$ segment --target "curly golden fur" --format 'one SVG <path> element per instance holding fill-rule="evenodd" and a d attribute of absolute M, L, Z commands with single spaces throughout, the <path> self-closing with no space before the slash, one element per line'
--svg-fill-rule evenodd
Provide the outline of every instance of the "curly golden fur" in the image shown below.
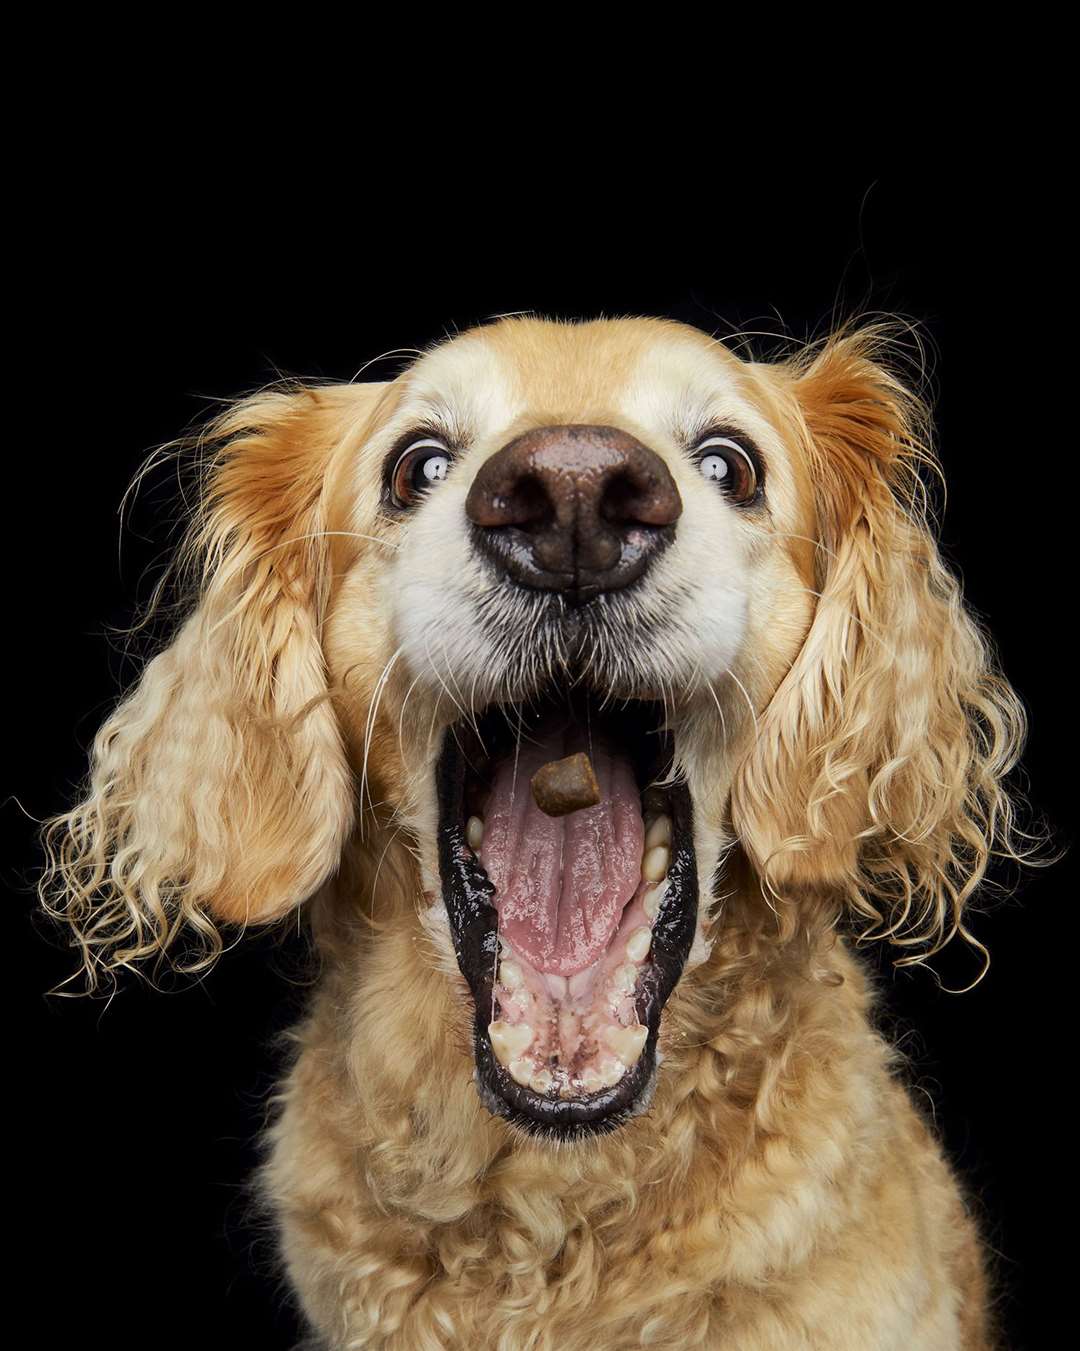
<path fill-rule="evenodd" d="M 934 467 L 925 406 L 891 359 L 894 329 L 852 325 L 804 351 L 770 363 L 745 360 L 692 328 L 645 318 L 569 324 L 514 317 L 440 343 L 390 383 L 278 388 L 238 402 L 200 437 L 201 499 L 183 553 L 191 611 L 96 737 L 86 800 L 48 827 L 44 904 L 67 923 L 92 985 L 181 941 L 177 963 L 201 971 L 220 951 L 222 928 L 275 921 L 305 903 L 323 972 L 284 1084 L 261 1184 L 277 1218 L 284 1261 L 304 1312 L 328 1349 L 580 1351 L 600 1347 L 982 1351 L 993 1344 L 979 1243 L 959 1189 L 869 1018 L 874 991 L 843 932 L 901 945 L 905 963 L 969 933 L 964 912 L 994 853 L 1019 858 L 1023 839 L 1003 784 L 1022 743 L 1024 715 L 937 549 L 922 475 Z M 730 556 L 747 577 L 741 643 L 724 669 L 665 677 L 680 770 L 692 790 L 704 881 L 699 944 L 662 1016 L 662 1064 L 651 1108 L 606 1136 L 566 1145 L 529 1137 L 487 1112 L 473 1085 L 470 996 L 454 959 L 439 898 L 431 767 L 442 734 L 463 709 L 516 689 L 551 654 L 526 652 L 500 668 L 462 619 L 477 584 L 454 573 L 463 490 L 487 455 L 529 426 L 586 421 L 624 426 L 664 454 L 694 510 L 703 487 L 679 461 L 669 426 L 690 404 L 715 397 L 755 429 L 770 463 L 768 525 L 731 525 Z M 384 510 L 382 464 L 394 438 L 437 408 L 469 447 L 435 501 L 405 519 Z M 671 642 L 690 642 L 700 601 L 690 600 Z"/>

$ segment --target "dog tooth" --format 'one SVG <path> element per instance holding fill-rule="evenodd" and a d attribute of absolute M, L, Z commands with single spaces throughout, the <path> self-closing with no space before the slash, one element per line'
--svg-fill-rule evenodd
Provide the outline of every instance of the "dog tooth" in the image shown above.
<path fill-rule="evenodd" d="M 546 976 L 548 988 L 552 996 L 556 999 L 562 1000 L 566 997 L 568 986 L 567 979 L 563 976 L 555 974 L 550 974 Z"/>
<path fill-rule="evenodd" d="M 544 1095 L 550 1091 L 553 1081 L 553 1075 L 548 1069 L 544 1068 L 533 1075 L 529 1082 L 529 1086 L 536 1092 Z"/>
<path fill-rule="evenodd" d="M 580 1077 L 581 1083 L 586 1092 L 591 1093 L 595 1092 L 605 1086 L 604 1082 L 600 1074 L 595 1069 L 590 1066 L 583 1071 Z"/>
<path fill-rule="evenodd" d="M 621 1060 L 608 1057 L 602 1061 L 599 1068 L 599 1076 L 602 1087 L 612 1087 L 621 1080 L 626 1071 L 626 1066 Z"/>
<path fill-rule="evenodd" d="M 534 1040 L 534 1031 L 530 1024 L 526 1023 L 509 1024 L 502 1020 L 497 1020 L 488 1025 L 488 1034 L 497 1059 L 505 1067 L 509 1067 L 511 1061 L 519 1059 Z"/>
<path fill-rule="evenodd" d="M 471 816 L 468 820 L 466 828 L 466 838 L 470 848 L 475 852 L 479 850 L 482 844 L 484 832 L 484 823 L 482 819 L 476 816 Z"/>
<path fill-rule="evenodd" d="M 651 921 L 655 920 L 667 890 L 667 883 L 665 881 L 647 890 L 642 899 L 642 908 L 647 918 Z"/>
<path fill-rule="evenodd" d="M 499 968 L 499 978 L 504 987 L 512 991 L 521 987 L 524 981 L 524 974 L 519 964 L 512 960 L 508 959 L 501 962 Z"/>
<path fill-rule="evenodd" d="M 638 1024 L 630 1027 L 610 1026 L 604 1030 L 604 1041 L 624 1065 L 631 1066 L 637 1062 L 641 1055 L 648 1033 L 644 1025 Z"/>
<path fill-rule="evenodd" d="M 648 927 L 643 926 L 634 930 L 627 941 L 625 950 L 627 958 L 634 962 L 642 962 L 648 954 L 651 945 L 652 933 Z"/>
<path fill-rule="evenodd" d="M 650 850 L 659 845 L 670 847 L 672 840 L 672 822 L 670 817 L 665 814 L 661 814 L 654 819 L 648 827 L 645 834 L 644 845 L 646 850 Z"/>
<path fill-rule="evenodd" d="M 531 1060 L 524 1058 L 518 1058 L 511 1061 L 507 1067 L 508 1072 L 513 1080 L 520 1085 L 529 1086 L 536 1070 L 535 1064 Z"/>
<path fill-rule="evenodd" d="M 670 859 L 670 851 L 666 846 L 658 845 L 645 851 L 642 863 L 642 875 L 649 883 L 658 883 L 666 876 Z"/>
<path fill-rule="evenodd" d="M 612 986 L 615 991 L 628 994 L 633 992 L 639 973 L 637 967 L 628 963 L 619 967 L 614 973 L 612 981 Z"/>

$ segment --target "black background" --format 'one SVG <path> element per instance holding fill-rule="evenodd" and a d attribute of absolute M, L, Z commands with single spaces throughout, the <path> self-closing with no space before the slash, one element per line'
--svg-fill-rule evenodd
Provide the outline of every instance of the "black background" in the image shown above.
<path fill-rule="evenodd" d="M 298 1331 L 245 1190 L 278 1059 L 273 1040 L 302 1006 L 301 942 L 249 936 L 202 983 L 156 992 L 128 979 L 111 1004 L 46 996 L 71 970 L 71 956 L 33 913 L 34 823 L 70 802 L 95 727 L 137 667 L 106 630 L 129 623 L 167 553 L 178 506 L 167 474 L 145 485 L 121 540 L 116 508 L 146 452 L 212 411 L 211 401 L 248 391 L 280 373 L 345 379 L 386 350 L 423 345 L 496 313 L 523 310 L 558 315 L 666 314 L 719 333 L 748 328 L 808 337 L 855 310 L 901 313 L 920 323 L 933 366 L 939 446 L 950 488 L 942 539 L 1032 716 L 1025 764 L 1032 799 L 1065 846 L 1070 842 L 1072 579 L 1066 572 L 1073 512 L 1066 370 L 1047 335 L 1059 303 L 1054 197 L 1045 184 L 962 166 L 949 175 L 869 169 L 794 185 L 716 180 L 683 199 L 651 190 L 647 205 L 607 189 L 576 193 L 527 183 L 492 199 L 390 192 L 361 201 L 319 191 L 295 224 L 263 184 L 224 198 L 202 193 L 197 208 L 166 179 L 153 194 L 120 198 L 117 180 L 89 165 L 34 221 L 9 279 L 16 292 L 17 378 L 7 388 L 8 459 L 21 483 L 7 503 L 10 779 L 4 800 L 7 970 L 10 1121 L 21 1142 L 7 1157 L 26 1210 L 17 1219 L 47 1346 L 72 1345 L 92 1327 L 110 1347 L 291 1347 Z M 911 1075 L 985 1214 L 1013 1347 L 1035 1346 L 1034 1319 L 1051 1307 L 1045 1231 L 1057 1205 L 1070 1130 L 1058 1062 L 1072 948 L 1065 907 L 1074 887 L 1068 856 L 975 923 L 994 956 L 988 979 L 962 997 L 943 993 L 929 972 L 882 969 L 889 1021 L 911 1059 Z M 971 968 L 951 956 L 935 963 L 946 981 L 963 983 Z"/>

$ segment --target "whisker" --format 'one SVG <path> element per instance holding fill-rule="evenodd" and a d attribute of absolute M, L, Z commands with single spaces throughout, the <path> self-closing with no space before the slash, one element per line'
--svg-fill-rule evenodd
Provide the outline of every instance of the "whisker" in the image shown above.
<path fill-rule="evenodd" d="M 442 693 L 437 694 L 430 722 L 427 744 L 427 753 L 430 758 L 431 753 L 432 743 L 435 732 L 435 727 L 441 705 Z"/>
<path fill-rule="evenodd" d="M 469 698 L 469 712 L 471 724 L 475 732 L 482 753 L 486 756 L 487 752 L 486 745 L 480 732 L 476 708 L 476 689 L 480 676 L 480 672 L 476 670 L 470 687 Z"/>
<path fill-rule="evenodd" d="M 448 674 L 464 702 L 465 696 L 459 685 L 447 652 L 445 643 L 441 643 L 441 649 L 443 658 Z M 470 699 L 468 709 L 461 703 L 462 716 L 470 725 L 479 740 L 480 734 L 474 717 L 472 701 Z"/>
<path fill-rule="evenodd" d="M 370 888 L 370 918 L 373 924 L 375 920 L 375 902 L 377 894 L 379 877 L 388 852 L 398 837 L 407 828 L 403 822 L 394 830 L 381 853 Z"/>
<path fill-rule="evenodd" d="M 363 757 L 359 796 L 362 809 L 365 790 L 367 791 L 370 809 L 374 813 L 375 807 L 368 781 L 368 770 L 371 742 L 377 717 L 379 704 L 394 665 L 404 649 L 402 645 L 397 648 L 384 667 L 377 682 L 366 721 Z"/>
<path fill-rule="evenodd" d="M 775 538 L 789 538 L 809 543 L 835 561 L 839 556 L 820 540 L 793 532 L 772 529 L 764 532 Z"/>
<path fill-rule="evenodd" d="M 362 375 L 373 366 L 385 360 L 398 356 L 414 358 L 420 358 L 423 354 L 419 348 L 399 347 L 382 353 L 365 362 L 350 378 L 349 383 L 354 383 L 359 380 Z"/>
<path fill-rule="evenodd" d="M 398 743 L 400 747 L 404 742 L 404 736 L 403 727 L 406 708 L 410 697 L 413 691 L 422 678 L 422 673 L 419 673 L 410 684 L 403 700 L 399 716 L 398 729 Z"/>
<path fill-rule="evenodd" d="M 432 656 L 426 637 L 425 638 L 425 654 L 427 657 L 429 666 L 444 691 L 461 714 L 465 717 L 465 710 L 457 701 L 441 675 Z"/>
<path fill-rule="evenodd" d="M 726 722 L 721 704 L 714 687 L 711 682 L 706 678 L 704 682 L 714 700 L 721 721 L 723 744 L 726 752 L 728 746 L 728 736 Z"/>
<path fill-rule="evenodd" d="M 724 674 L 729 676 L 737 685 L 743 694 L 749 708 L 756 735 L 760 735 L 760 729 L 756 712 L 747 690 L 741 681 L 731 668 L 727 667 Z"/>
<path fill-rule="evenodd" d="M 254 557 L 251 562 L 257 562 L 271 553 L 296 543 L 321 538 L 340 537 L 361 540 L 381 545 L 395 551 L 399 550 L 400 545 L 390 540 L 353 531 L 340 531 L 320 530 L 292 537 L 271 546 Z"/>

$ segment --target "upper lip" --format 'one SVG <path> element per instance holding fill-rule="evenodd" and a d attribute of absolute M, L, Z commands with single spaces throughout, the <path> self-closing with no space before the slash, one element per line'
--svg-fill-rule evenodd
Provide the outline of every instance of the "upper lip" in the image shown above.
<path fill-rule="evenodd" d="M 563 1137 L 608 1130 L 649 1103 L 653 1086 L 661 1011 L 681 975 L 693 941 L 697 917 L 698 887 L 690 793 L 684 784 L 675 783 L 667 789 L 673 830 L 667 894 L 653 924 L 650 960 L 642 969 L 635 992 L 634 1005 L 639 1023 L 647 1029 L 647 1040 L 640 1058 L 613 1087 L 570 1099 L 545 1095 L 515 1081 L 494 1056 L 487 1029 L 493 1007 L 494 975 L 499 955 L 498 917 L 491 900 L 495 888 L 465 838 L 465 781 L 472 745 L 467 724 L 461 723 L 447 730 L 435 770 L 439 809 L 438 850 L 442 889 L 458 964 L 467 983 L 474 1006 L 474 1050 L 479 1094 L 489 1110 L 531 1131 L 546 1129 Z M 671 737 L 665 732 L 661 754 L 670 763 Z"/>

